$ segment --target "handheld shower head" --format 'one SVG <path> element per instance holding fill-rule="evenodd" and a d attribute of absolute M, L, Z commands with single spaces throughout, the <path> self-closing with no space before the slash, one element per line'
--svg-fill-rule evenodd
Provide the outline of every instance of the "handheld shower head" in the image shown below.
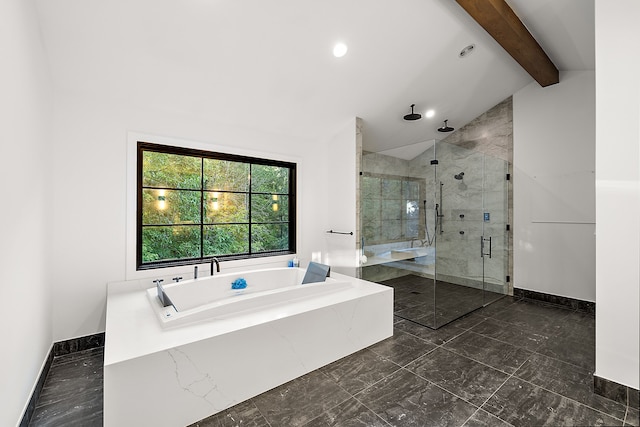
<path fill-rule="evenodd" d="M 464 172 L 460 172 L 459 174 L 454 175 L 454 178 L 457 180 L 462 180 L 464 176 Z"/>

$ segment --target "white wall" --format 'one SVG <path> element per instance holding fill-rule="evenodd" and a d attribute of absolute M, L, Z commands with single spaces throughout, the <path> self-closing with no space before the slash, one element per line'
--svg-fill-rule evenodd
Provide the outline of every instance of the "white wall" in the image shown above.
<path fill-rule="evenodd" d="M 513 95 L 514 163 L 513 168 L 514 204 L 514 287 L 588 301 L 596 300 L 595 269 L 595 77 L 594 71 L 569 71 L 560 73 L 560 83 L 543 89 L 535 81 Z"/>
<path fill-rule="evenodd" d="M 325 252 L 328 256 L 324 257 L 323 262 L 331 265 L 333 271 L 355 277 L 359 260 L 356 249 L 357 219 L 356 209 L 358 172 L 357 168 L 359 152 L 357 139 L 359 135 L 357 124 L 357 118 L 353 117 L 327 143 L 326 163 L 327 167 L 326 177 L 328 196 L 328 202 L 324 207 L 324 215 L 329 226 L 324 230 Z M 329 230 L 344 233 L 352 232 L 353 235 L 325 233 Z"/>
<path fill-rule="evenodd" d="M 596 215 L 597 222 L 596 271 L 596 376 L 638 389 L 640 373 L 640 316 L 640 94 L 640 61 L 633 53 L 640 38 L 640 3 L 636 0 L 596 0 L 595 7 L 596 43 Z"/>
<path fill-rule="evenodd" d="M 224 146 L 247 153 L 273 153 L 278 157 L 299 158 L 298 203 L 298 255 L 303 265 L 310 260 L 312 252 L 322 252 L 327 224 L 326 213 L 326 176 L 328 168 L 326 146 L 316 141 L 254 132 L 246 129 L 231 128 L 187 116 L 155 110 L 143 110 L 59 91 L 55 96 L 53 143 L 53 215 L 54 219 L 53 240 L 55 249 L 52 254 L 53 268 L 53 340 L 57 341 L 104 330 L 106 283 L 133 277 L 126 269 L 127 251 L 127 141 L 129 131 L 193 141 L 203 146 Z M 151 273 L 159 276 L 170 273 L 155 271 Z M 192 272 L 192 267 L 185 267 L 185 274 Z M 228 268 L 230 263 L 223 262 L 221 268 Z"/>
<path fill-rule="evenodd" d="M 2 347 L 0 358 L 0 376 L 2 383 L 0 390 L 0 425 L 6 426 L 18 424 L 51 344 L 50 265 L 48 258 L 49 241 L 48 230 L 51 198 L 47 179 L 49 167 L 49 133 L 51 110 L 50 84 L 33 2 L 26 0 L 8 0 L 0 2 L 0 51 L 3 57 L 0 72 L 0 180 L 3 200 L 0 212 L 0 269 L 3 283 L 0 287 L 0 300 L 3 304 L 3 325 L 0 329 L 0 340 Z"/>

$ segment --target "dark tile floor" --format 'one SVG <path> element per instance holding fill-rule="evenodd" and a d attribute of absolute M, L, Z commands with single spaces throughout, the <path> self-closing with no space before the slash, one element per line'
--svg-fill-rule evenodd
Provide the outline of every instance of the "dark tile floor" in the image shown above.
<path fill-rule="evenodd" d="M 595 321 L 594 316 L 545 304 L 506 297 L 436 330 L 396 317 L 393 337 L 372 346 L 195 424 L 201 426 L 412 426 L 639 426 L 638 410 L 593 394 L 593 373 L 595 357 Z M 398 300 L 396 310 L 405 309 L 404 301 Z"/>
<path fill-rule="evenodd" d="M 30 422 L 28 426 L 101 426 L 103 415 L 103 346 L 87 350 L 68 354 L 54 358 Z"/>
<path fill-rule="evenodd" d="M 468 313 L 502 297 L 503 295 L 491 292 L 486 292 L 481 289 L 459 285 L 438 280 L 435 284 L 433 279 L 411 274 L 381 282 L 394 288 L 395 314 L 399 317 L 436 329 Z"/>
<path fill-rule="evenodd" d="M 388 339 L 199 422 L 193 426 L 261 426 L 274 427 L 307 426 L 575 426 L 640 426 L 638 410 L 593 394 L 594 345 L 594 318 L 590 315 L 542 304 L 506 297 L 436 330 L 396 317 L 394 336 Z M 102 425 L 102 351 L 94 350 L 55 359 L 31 424 L 35 426 Z"/>

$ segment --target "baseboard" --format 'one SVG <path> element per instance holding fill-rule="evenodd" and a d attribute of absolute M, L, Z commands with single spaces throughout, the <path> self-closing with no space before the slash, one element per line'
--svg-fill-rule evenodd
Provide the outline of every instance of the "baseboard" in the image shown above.
<path fill-rule="evenodd" d="M 54 343 L 53 348 L 54 357 L 100 347 L 104 347 L 105 337 L 105 332 L 96 334 L 88 335 Z"/>
<path fill-rule="evenodd" d="M 586 301 L 572 298 L 553 295 L 540 292 L 517 288 L 514 288 L 514 297 L 540 301 L 591 314 L 595 314 L 595 302 Z"/>
<path fill-rule="evenodd" d="M 35 410 L 36 405 L 43 388 L 46 379 L 52 364 L 55 357 L 100 347 L 104 347 L 105 333 L 100 333 L 53 343 L 44 363 L 33 391 L 24 411 L 22 418 L 19 424 L 20 427 L 27 427 Z"/>
<path fill-rule="evenodd" d="M 604 378 L 594 375 L 594 393 L 636 409 L 640 409 L 640 391 L 631 387 L 625 386 Z"/>

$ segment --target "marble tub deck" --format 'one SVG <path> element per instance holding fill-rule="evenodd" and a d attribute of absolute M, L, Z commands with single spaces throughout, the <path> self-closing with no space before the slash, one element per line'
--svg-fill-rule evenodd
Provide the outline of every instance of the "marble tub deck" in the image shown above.
<path fill-rule="evenodd" d="M 139 282 L 121 282 L 109 284 L 107 301 L 103 412 L 104 426 L 151 425 L 158 427 L 184 426 L 214 414 L 390 337 L 393 333 L 393 288 L 333 273 L 330 280 L 322 283 L 285 288 L 286 292 L 273 294 L 268 291 L 228 297 L 234 301 L 249 301 L 253 305 L 231 312 L 217 312 L 218 304 L 204 305 L 207 317 L 194 316 L 191 322 L 168 328 L 162 327 L 157 310 L 161 305 L 156 298 L 149 298 L 147 290 L 138 290 Z M 251 274 L 274 275 L 272 281 L 285 280 L 295 268 L 281 268 L 247 272 L 230 273 L 217 276 L 230 284 L 239 276 L 247 277 Z M 305 269 L 297 269 L 301 280 L 305 273 Z M 256 300 L 262 301 L 260 307 L 253 304 Z M 256 297 L 247 300 L 243 296 Z M 311 296 L 306 293 L 315 289 Z"/>
<path fill-rule="evenodd" d="M 294 426 L 436 426 L 440 425 L 455 426 L 639 426 L 638 409 L 606 399 L 593 393 L 594 342 L 595 338 L 593 315 L 528 301 L 507 297 L 437 330 L 433 330 L 396 317 L 393 337 L 287 383 L 194 424 L 194 426 L 264 426 L 271 427 Z M 62 394 L 50 408 L 49 416 L 35 414 L 30 426 L 70 425 L 101 426 L 102 419 L 86 420 Z M 80 388 L 86 379 L 82 369 L 64 371 L 60 376 L 54 372 L 65 363 L 54 364 L 44 388 L 58 381 L 66 381 L 70 387 Z M 66 412 L 64 424 L 54 422 Z M 98 380 L 103 373 L 97 371 L 92 377 Z"/>

